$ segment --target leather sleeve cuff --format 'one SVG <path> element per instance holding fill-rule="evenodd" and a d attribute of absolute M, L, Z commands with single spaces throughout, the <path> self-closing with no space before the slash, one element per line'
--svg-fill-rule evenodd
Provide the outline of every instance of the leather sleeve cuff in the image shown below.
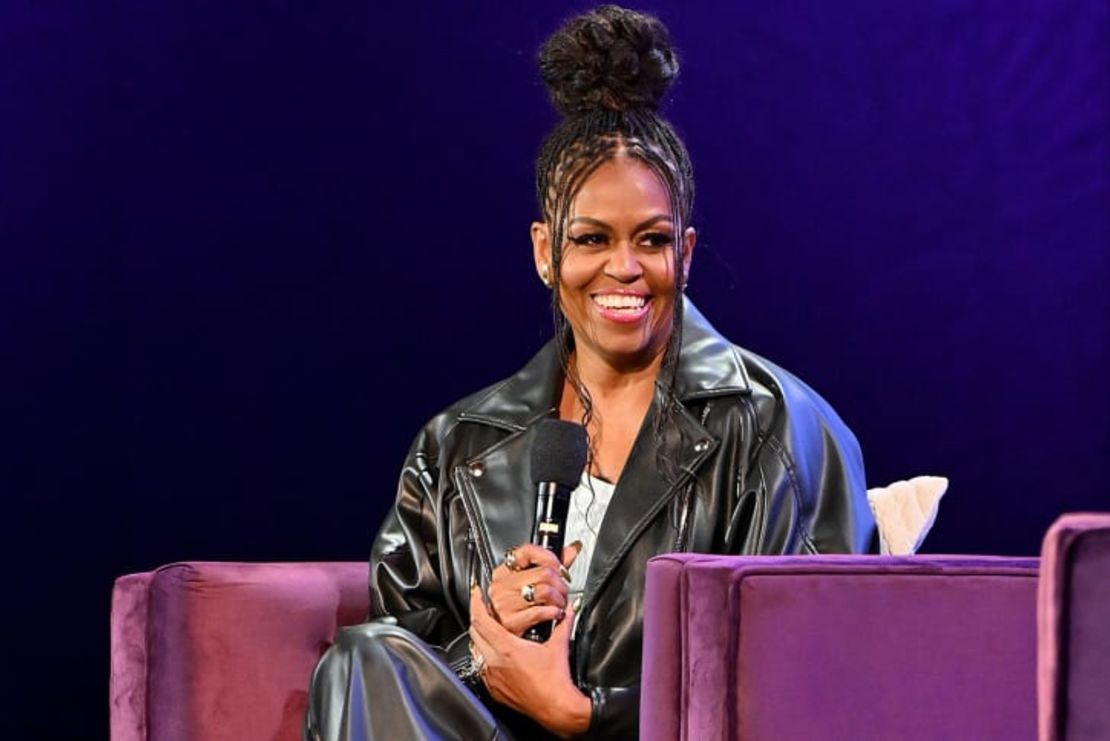
<path fill-rule="evenodd" d="M 607 739 L 612 738 L 638 738 L 640 685 L 628 687 L 593 687 L 590 691 L 592 708 L 590 725 L 587 732 L 587 738 Z"/>
<path fill-rule="evenodd" d="M 469 634 L 464 632 L 451 641 L 444 649 L 444 659 L 459 678 L 472 687 L 474 680 L 478 678 L 471 673 L 473 666 L 472 658 L 469 648 Z"/>

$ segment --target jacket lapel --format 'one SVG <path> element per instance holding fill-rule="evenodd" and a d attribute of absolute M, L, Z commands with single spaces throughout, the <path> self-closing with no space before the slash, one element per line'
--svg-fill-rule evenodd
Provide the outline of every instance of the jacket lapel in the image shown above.
<path fill-rule="evenodd" d="M 653 423 L 661 399 L 658 393 L 650 411 L 646 416 L 604 516 L 590 565 L 583 605 L 589 606 L 631 547 L 673 498 L 695 474 L 699 466 L 716 448 L 719 443 L 682 405 L 676 405 L 671 423 L 660 439 L 653 433 Z M 672 481 L 668 482 L 657 468 L 657 461 L 669 461 Z M 665 552 L 675 538 L 668 538 L 667 544 L 660 544 L 660 552 Z"/>
<path fill-rule="evenodd" d="M 536 512 L 536 496 L 531 482 L 530 463 L 530 452 L 535 427 L 531 426 L 516 432 L 456 468 L 453 473 L 456 485 L 461 494 L 482 567 L 482 582 L 488 584 L 492 570 L 500 561 L 506 550 L 529 540 Z"/>
<path fill-rule="evenodd" d="M 456 466 L 452 474 L 456 487 L 461 495 L 480 560 L 483 583 L 488 583 L 492 569 L 500 562 L 506 550 L 529 540 L 535 517 L 536 495 L 531 479 L 530 455 L 536 422 L 555 413 L 555 399 L 563 378 L 555 342 L 549 342 L 524 368 L 504 382 L 493 387 L 463 408 L 458 415 L 459 425 L 475 424 L 496 427 L 508 433 L 506 437 Z"/>

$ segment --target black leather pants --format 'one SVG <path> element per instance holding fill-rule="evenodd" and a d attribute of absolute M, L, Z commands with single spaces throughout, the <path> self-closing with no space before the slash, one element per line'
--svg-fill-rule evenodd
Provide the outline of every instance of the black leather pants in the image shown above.
<path fill-rule="evenodd" d="M 436 648 L 429 646 L 404 628 L 384 622 L 372 622 L 340 629 L 335 642 L 319 661 L 312 678 L 304 735 L 305 741 L 404 741 L 410 739 L 452 739 L 483 741 L 536 737 L 531 731 L 547 736 L 527 719 L 499 706 L 497 716 L 458 679 Z"/>

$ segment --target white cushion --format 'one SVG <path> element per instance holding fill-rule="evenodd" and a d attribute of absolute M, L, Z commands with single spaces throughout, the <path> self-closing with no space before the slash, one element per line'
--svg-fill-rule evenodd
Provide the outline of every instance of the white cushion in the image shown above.
<path fill-rule="evenodd" d="M 897 481 L 885 487 L 869 489 L 867 493 L 868 502 L 875 517 L 880 539 L 881 554 L 886 555 L 910 555 L 916 552 L 934 523 L 941 498 L 948 489 L 948 478 L 933 476 L 919 476 L 906 481 Z"/>

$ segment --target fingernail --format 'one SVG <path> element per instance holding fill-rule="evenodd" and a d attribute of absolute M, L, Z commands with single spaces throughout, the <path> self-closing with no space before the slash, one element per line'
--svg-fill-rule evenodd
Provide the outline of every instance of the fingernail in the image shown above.
<path fill-rule="evenodd" d="M 583 542 L 580 540 L 575 540 L 568 546 L 575 549 L 576 553 L 580 552 L 583 546 Z"/>
<path fill-rule="evenodd" d="M 557 617 L 557 621 L 562 621 L 565 617 L 566 613 L 565 610 L 560 609 Z"/>
<path fill-rule="evenodd" d="M 571 583 L 572 579 L 571 575 L 568 569 L 564 566 L 560 565 L 559 571 L 562 578 L 569 584 Z"/>
<path fill-rule="evenodd" d="M 572 609 L 576 614 L 581 606 L 582 601 L 582 597 L 580 596 L 573 601 L 572 605 Z"/>

